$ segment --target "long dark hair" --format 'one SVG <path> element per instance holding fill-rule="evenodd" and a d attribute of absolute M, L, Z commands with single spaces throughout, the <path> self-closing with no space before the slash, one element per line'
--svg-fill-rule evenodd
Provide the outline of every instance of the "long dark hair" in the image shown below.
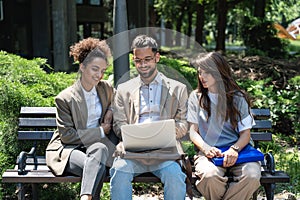
<path fill-rule="evenodd" d="M 198 71 L 198 77 L 197 75 L 198 83 L 197 91 L 201 96 L 199 102 L 200 107 L 207 111 L 208 116 L 207 121 L 211 115 L 211 101 L 208 95 L 208 89 L 203 87 L 199 77 L 199 70 L 201 69 L 212 75 L 217 82 L 216 87 L 217 85 L 218 98 L 217 111 L 220 116 L 227 121 L 229 119 L 232 126 L 236 128 L 238 123 L 241 119 L 241 115 L 234 101 L 234 96 L 238 95 L 244 97 L 249 106 L 248 111 L 250 115 L 250 108 L 251 104 L 250 99 L 247 93 L 241 89 L 233 78 L 230 67 L 225 59 L 220 53 L 216 52 L 212 52 L 208 53 L 201 53 L 195 58 L 191 60 L 191 65 L 195 67 Z"/>

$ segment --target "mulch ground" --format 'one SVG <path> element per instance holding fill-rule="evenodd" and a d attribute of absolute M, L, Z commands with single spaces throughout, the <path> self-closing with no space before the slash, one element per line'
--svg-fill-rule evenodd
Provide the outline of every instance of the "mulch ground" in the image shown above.
<path fill-rule="evenodd" d="M 268 78 L 271 78 L 272 82 L 276 88 L 284 88 L 287 84 L 287 80 L 295 76 L 300 75 L 300 58 L 288 59 L 282 60 L 284 59 L 274 59 L 266 57 L 256 56 L 252 56 L 241 58 L 236 57 L 238 56 L 232 56 L 228 55 L 227 60 L 233 71 L 234 76 L 238 79 L 244 79 L 249 78 L 253 80 L 260 80 Z"/>

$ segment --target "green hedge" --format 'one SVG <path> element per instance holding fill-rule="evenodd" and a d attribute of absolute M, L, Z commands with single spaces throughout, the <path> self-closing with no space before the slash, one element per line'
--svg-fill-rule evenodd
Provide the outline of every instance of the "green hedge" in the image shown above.
<path fill-rule="evenodd" d="M 47 74 L 43 69 L 44 67 L 48 67 L 45 59 L 37 58 L 32 60 L 28 60 L 15 55 L 0 51 L 0 64 L 1 68 L 0 75 L 0 93 L 1 95 L 0 102 L 0 163 L 1 175 L 8 168 L 12 168 L 14 165 L 16 157 L 21 150 L 29 150 L 31 146 L 27 143 L 17 143 L 17 120 L 19 111 L 21 106 L 54 106 L 54 98 L 60 91 L 73 83 L 76 78 L 76 74 L 54 73 Z M 3 199 L 7 195 L 14 194 L 14 185 L 6 184 L 8 185 L 3 184 L 0 191 L 0 199 Z M 12 196 L 7 197 L 12 199 Z"/>

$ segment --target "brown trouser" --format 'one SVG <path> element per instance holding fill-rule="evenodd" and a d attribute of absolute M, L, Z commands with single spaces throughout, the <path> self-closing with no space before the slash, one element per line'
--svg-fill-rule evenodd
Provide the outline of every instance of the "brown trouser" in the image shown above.
<path fill-rule="evenodd" d="M 247 200 L 251 198 L 253 194 L 258 188 L 260 185 L 260 179 L 261 175 L 260 164 L 259 162 L 252 162 L 240 164 L 227 168 L 216 166 L 206 157 L 200 152 L 195 158 L 195 173 L 199 178 L 196 182 L 196 186 L 200 193 L 204 196 L 206 200 L 220 200 L 218 199 L 227 200 Z M 224 176 L 227 171 L 233 176 L 233 182 L 228 182 L 228 177 Z"/>

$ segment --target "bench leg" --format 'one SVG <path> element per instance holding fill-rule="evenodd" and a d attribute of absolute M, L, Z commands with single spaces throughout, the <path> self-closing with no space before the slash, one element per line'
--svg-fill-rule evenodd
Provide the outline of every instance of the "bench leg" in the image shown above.
<path fill-rule="evenodd" d="M 38 200 L 38 185 L 33 183 L 32 185 L 31 183 L 32 191 L 32 199 L 34 200 Z"/>
<path fill-rule="evenodd" d="M 275 185 L 276 187 L 275 183 L 270 183 L 272 184 L 264 184 L 265 193 L 266 193 L 267 200 L 274 200 L 274 195 Z"/>
<path fill-rule="evenodd" d="M 25 189 L 23 184 L 21 183 L 17 183 L 17 194 L 18 200 L 25 200 Z"/>
<path fill-rule="evenodd" d="M 101 190 L 102 187 L 98 187 L 96 191 L 95 196 L 94 195 L 93 200 L 100 200 L 100 196 Z"/>
<path fill-rule="evenodd" d="M 252 200 L 257 200 L 258 190 L 257 190 L 253 193 Z"/>

